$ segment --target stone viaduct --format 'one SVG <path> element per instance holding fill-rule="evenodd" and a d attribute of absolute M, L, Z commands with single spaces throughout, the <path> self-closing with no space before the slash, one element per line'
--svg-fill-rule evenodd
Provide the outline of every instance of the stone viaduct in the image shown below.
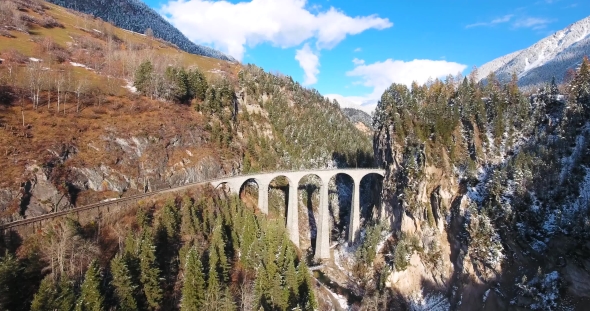
<path fill-rule="evenodd" d="M 64 217 L 74 217 L 82 222 L 98 220 L 116 216 L 117 212 L 136 205 L 142 200 L 161 194 L 182 192 L 199 185 L 210 184 L 216 187 L 224 184 L 228 186 L 233 193 L 239 193 L 243 185 L 248 181 L 253 180 L 258 184 L 259 192 L 258 206 L 262 213 L 268 214 L 268 199 L 269 185 L 273 179 L 281 176 L 286 177 L 289 183 L 287 214 L 287 231 L 292 242 L 299 247 L 298 200 L 298 188 L 300 180 L 307 175 L 315 175 L 321 178 L 319 219 L 317 226 L 315 257 L 319 259 L 330 258 L 330 242 L 328 188 L 328 184 L 333 177 L 339 174 L 344 174 L 350 176 L 354 183 L 353 203 L 350 215 L 349 234 L 349 241 L 353 241 L 358 234 L 360 219 L 360 183 L 365 176 L 372 174 L 384 176 L 385 171 L 381 169 L 319 169 L 321 170 L 291 171 L 264 173 L 223 177 L 196 182 L 172 188 L 167 188 L 141 194 L 83 206 L 61 211 L 0 224 L 0 233 L 16 232 L 22 234 L 30 234 L 39 230 L 55 218 Z"/>
<path fill-rule="evenodd" d="M 258 206 L 262 213 L 268 214 L 268 197 L 269 185 L 273 179 L 281 176 L 286 178 L 289 183 L 287 215 L 287 231 L 292 242 L 299 248 L 298 196 L 298 188 L 300 180 L 307 175 L 316 175 L 321 179 L 320 192 L 320 199 L 319 220 L 317 223 L 317 230 L 315 254 L 316 259 L 330 258 L 329 206 L 328 197 L 328 184 L 333 177 L 339 174 L 344 174 L 349 176 L 353 179 L 354 187 L 352 209 L 350 215 L 349 232 L 348 236 L 351 243 L 357 237 L 360 223 L 360 184 L 362 179 L 366 176 L 372 174 L 376 174 L 383 177 L 385 172 L 383 169 L 325 169 L 323 170 L 295 171 L 264 173 L 230 177 L 209 182 L 216 188 L 224 184 L 228 186 L 232 192 L 239 194 L 242 187 L 245 183 L 252 180 L 256 182 L 258 186 Z"/>

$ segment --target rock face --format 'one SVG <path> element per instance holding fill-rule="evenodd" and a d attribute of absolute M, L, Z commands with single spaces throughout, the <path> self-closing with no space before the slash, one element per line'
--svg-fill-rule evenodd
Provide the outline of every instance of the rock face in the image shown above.
<path fill-rule="evenodd" d="M 96 202 L 101 200 L 173 187 L 234 173 L 239 169 L 240 163 L 223 163 L 203 146 L 204 141 L 198 131 L 194 131 L 176 135 L 168 139 L 152 137 L 125 136 L 111 132 L 88 144 L 87 148 L 99 159 L 107 155 L 115 161 L 100 161 L 94 166 L 79 160 L 78 148 L 62 148 L 60 152 L 52 151 L 53 158 L 42 167 L 36 164 L 28 166 L 23 176 L 24 181 L 19 189 L 0 189 L 0 204 L 5 212 L 1 215 L 4 221 L 9 221 L 24 217 L 30 217 Z"/>
<path fill-rule="evenodd" d="M 393 85 L 381 99 L 395 98 L 397 103 L 377 109 L 384 117 L 378 122 L 374 138 L 376 163 L 387 170 L 383 185 L 383 208 L 391 230 L 390 248 L 385 251 L 393 271 L 387 279 L 389 286 L 404 297 L 413 310 L 438 310 L 435 306 L 444 305 L 443 310 L 556 310 L 560 307 L 583 310 L 588 297 L 590 273 L 590 246 L 587 242 L 590 183 L 590 129 L 588 104 L 581 105 L 570 99 L 569 104 L 578 108 L 569 110 L 558 95 L 534 95 L 522 104 L 527 110 L 528 121 L 520 118 L 510 146 L 506 142 L 510 134 L 503 130 L 493 135 L 491 126 L 465 114 L 459 115 L 446 143 L 440 133 L 430 130 L 420 133 L 417 124 L 427 117 L 408 98 L 415 95 Z M 486 110 L 494 107 L 487 102 Z M 506 121 L 508 113 L 501 116 Z M 541 151 L 548 155 L 543 159 Z"/>

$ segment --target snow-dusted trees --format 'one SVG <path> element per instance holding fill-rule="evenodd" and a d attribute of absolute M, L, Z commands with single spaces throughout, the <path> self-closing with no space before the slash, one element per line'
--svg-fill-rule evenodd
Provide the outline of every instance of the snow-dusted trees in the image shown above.
<path fill-rule="evenodd" d="M 166 67 L 165 69 L 160 66 L 154 66 L 151 61 L 147 60 L 140 64 L 135 73 L 134 85 L 137 89 L 141 93 L 152 98 L 159 98 L 183 103 L 187 103 L 194 99 L 204 100 L 208 86 L 205 76 L 200 70 L 196 69 L 188 71 L 181 67 Z"/>

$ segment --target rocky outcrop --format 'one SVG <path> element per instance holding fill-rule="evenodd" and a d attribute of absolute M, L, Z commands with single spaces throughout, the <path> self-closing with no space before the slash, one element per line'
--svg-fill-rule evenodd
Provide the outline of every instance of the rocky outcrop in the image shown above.
<path fill-rule="evenodd" d="M 112 131 L 85 146 L 84 154 L 80 154 L 76 146 L 62 146 L 49 151 L 52 156 L 46 163 L 29 165 L 23 175 L 23 182 L 20 189 L 0 189 L 0 205 L 5 212 L 3 216 L 4 222 L 24 217 L 30 217 L 92 203 L 114 197 L 118 197 L 173 187 L 226 175 L 238 173 L 240 166 L 239 162 L 221 162 L 214 152 L 203 147 L 205 142 L 197 131 L 175 135 L 168 139 L 151 136 L 144 137 L 120 135 Z M 89 155 L 96 156 L 94 163 L 89 163 L 80 159 Z M 18 208 L 8 209 L 16 204 Z"/>

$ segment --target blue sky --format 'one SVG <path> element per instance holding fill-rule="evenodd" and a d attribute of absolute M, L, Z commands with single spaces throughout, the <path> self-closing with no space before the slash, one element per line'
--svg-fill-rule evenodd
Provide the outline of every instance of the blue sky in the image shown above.
<path fill-rule="evenodd" d="M 339 100 L 343 106 L 363 105 L 364 110 L 370 111 L 385 88 L 393 82 L 410 84 L 413 79 L 423 83 L 430 77 L 443 77 L 449 74 L 468 74 L 473 66 L 479 66 L 495 58 L 526 47 L 568 25 L 590 15 L 590 1 L 580 0 L 496 1 L 477 0 L 465 1 L 399 1 L 367 0 L 363 1 L 295 0 L 209 1 L 199 0 L 145 0 L 145 2 L 163 15 L 194 42 L 210 46 L 232 55 L 243 63 L 253 63 L 269 71 L 287 74 L 306 86 L 316 88 L 323 94 Z"/>

